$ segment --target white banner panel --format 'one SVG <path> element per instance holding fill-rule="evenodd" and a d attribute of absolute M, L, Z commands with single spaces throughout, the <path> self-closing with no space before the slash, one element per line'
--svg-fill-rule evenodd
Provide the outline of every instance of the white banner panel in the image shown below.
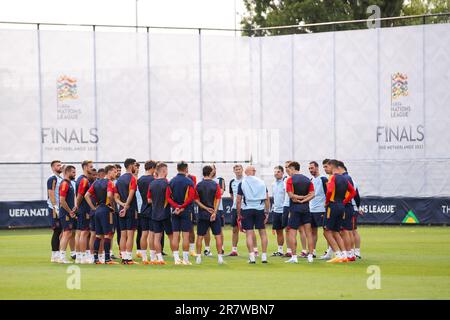
<path fill-rule="evenodd" d="M 423 158 L 426 139 L 424 124 L 424 99 L 423 95 L 424 89 L 423 83 L 424 79 L 423 30 L 422 25 L 412 27 L 390 28 L 380 29 L 379 52 L 380 119 L 379 125 L 376 134 L 380 152 L 380 159 L 406 159 Z"/>
<path fill-rule="evenodd" d="M 291 159 L 314 160 L 318 162 L 326 158 L 334 157 L 335 138 L 334 133 L 334 118 L 333 71 L 333 33 L 321 33 L 316 35 L 311 34 L 294 36 L 294 72 L 293 83 L 295 95 L 294 115 L 291 120 L 294 134 L 294 154 Z"/>
<path fill-rule="evenodd" d="M 440 25 L 431 25 L 424 28 L 425 75 L 425 116 L 426 133 L 425 154 L 427 158 L 448 158 L 450 151 L 450 132 L 449 128 L 450 118 L 450 35 L 448 24 L 442 24 Z M 445 173 L 450 173 L 450 170 L 445 170 Z M 450 176 L 447 175 L 449 182 Z"/>
<path fill-rule="evenodd" d="M 7 162 L 40 161 L 40 125 L 39 94 L 38 57 L 38 40 L 36 31 L 6 30 L 0 30 L 0 116 L 1 122 L 0 129 L 1 145 L 0 161 Z"/>
<path fill-rule="evenodd" d="M 250 37 L 150 34 L 139 32 L 97 32 L 0 30 L 0 135 L 0 162 L 52 160 L 56 158 L 66 162 L 88 160 L 122 162 L 127 156 L 139 159 L 209 161 L 252 160 L 268 184 L 273 181 L 272 168 L 290 158 L 300 161 L 304 172 L 309 161 L 336 157 L 345 162 L 364 195 L 383 196 L 450 196 L 450 151 L 448 147 L 450 115 L 450 29 L 447 24 L 268 37 Z M 34 178 L 27 193 L 35 195 L 45 185 L 41 167 L 31 166 L 20 168 L 21 175 Z M 0 184 L 0 193 L 9 192 L 9 199 L 14 199 L 15 193 L 4 188 L 17 178 L 14 169 L 6 169 Z M 231 166 L 219 167 L 221 177 L 232 178 Z"/>
<path fill-rule="evenodd" d="M 378 159 L 378 148 L 374 138 L 377 129 L 378 111 L 378 92 L 377 79 L 378 73 L 377 66 L 377 29 L 363 30 L 339 32 L 334 33 L 335 41 L 335 81 L 336 103 L 335 109 L 336 125 L 336 158 L 352 160 Z"/>
<path fill-rule="evenodd" d="M 195 35 L 169 35 L 151 34 L 150 39 L 150 96 L 151 158 L 178 161 L 182 159 L 195 160 L 201 160 L 202 156 L 201 135 L 200 81 L 199 62 L 199 37 Z"/>
<path fill-rule="evenodd" d="M 99 156 L 100 161 L 108 161 L 124 159 L 130 157 L 137 159 L 149 159 L 149 115 L 148 94 L 147 33 L 120 33 L 96 32 L 95 42 L 96 48 L 97 105 L 98 112 Z"/>
<path fill-rule="evenodd" d="M 209 161 L 213 160 L 220 161 L 249 160 L 250 148 L 250 130 L 252 126 L 251 119 L 252 115 L 251 108 L 250 48 L 248 38 L 223 36 L 203 36 L 201 42 L 202 80 L 202 115 L 204 135 L 204 160 Z"/>
<path fill-rule="evenodd" d="M 63 31 L 40 31 L 41 69 L 42 103 L 43 124 L 42 129 L 42 138 L 44 154 L 44 161 L 50 161 L 56 158 L 65 161 L 81 161 L 85 159 L 95 159 L 95 154 L 99 138 L 95 123 L 94 86 L 93 34 L 89 32 Z"/>
<path fill-rule="evenodd" d="M 293 40 L 292 36 L 263 37 L 259 48 L 260 66 L 260 113 L 260 128 L 265 130 L 260 132 L 259 149 L 257 162 L 269 166 L 269 173 L 272 174 L 272 166 L 274 161 L 277 163 L 284 161 L 286 156 L 292 156 L 292 111 L 293 107 L 292 68 L 293 55 L 292 44 Z"/>

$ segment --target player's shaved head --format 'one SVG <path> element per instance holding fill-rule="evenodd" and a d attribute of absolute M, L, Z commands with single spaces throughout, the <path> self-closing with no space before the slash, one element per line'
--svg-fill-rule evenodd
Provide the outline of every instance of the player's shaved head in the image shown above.
<path fill-rule="evenodd" d="M 247 166 L 245 169 L 245 174 L 248 176 L 254 176 L 256 173 L 256 168 L 254 166 L 250 165 L 251 166 Z"/>
<path fill-rule="evenodd" d="M 177 171 L 180 172 L 187 172 L 188 168 L 188 164 L 184 161 L 181 161 L 177 163 Z"/>
<path fill-rule="evenodd" d="M 167 169 L 167 164 L 163 163 L 164 162 L 159 162 L 158 164 L 157 162 L 156 169 L 157 173 L 161 173 L 166 167 Z"/>

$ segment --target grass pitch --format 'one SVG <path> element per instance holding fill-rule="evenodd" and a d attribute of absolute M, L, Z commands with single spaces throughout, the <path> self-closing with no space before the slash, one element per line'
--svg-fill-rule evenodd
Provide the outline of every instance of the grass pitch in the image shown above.
<path fill-rule="evenodd" d="M 167 266 L 140 265 L 79 265 L 81 270 L 81 290 L 67 290 L 66 282 L 69 276 L 67 272 L 68 265 L 50 264 L 50 230 L 0 230 L 0 299 L 425 299 L 450 299 L 450 227 L 369 227 L 363 226 L 359 229 L 362 239 L 362 251 L 363 259 L 354 263 L 331 265 L 316 259 L 312 265 L 301 259 L 298 265 L 284 264 L 285 258 L 269 257 L 269 264 L 248 265 L 243 233 L 240 237 L 240 257 L 226 257 L 226 265 L 217 265 L 216 252 L 213 248 L 214 257 L 203 258 L 203 265 L 174 266 L 171 258 L 166 258 Z M 369 290 L 367 286 L 368 275 L 367 268 L 373 265 L 379 266 L 381 273 L 381 289 Z M 269 254 L 276 250 L 275 238 L 269 230 Z M 230 249 L 231 231 L 228 227 L 225 231 L 226 249 Z M 318 252 L 322 253 L 325 248 L 324 239 L 319 237 Z M 171 253 L 166 244 L 166 252 Z"/>

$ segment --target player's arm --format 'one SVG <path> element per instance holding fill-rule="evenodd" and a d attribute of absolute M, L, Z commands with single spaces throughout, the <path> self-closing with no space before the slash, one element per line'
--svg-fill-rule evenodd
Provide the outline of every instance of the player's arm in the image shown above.
<path fill-rule="evenodd" d="M 232 179 L 229 184 L 229 192 L 231 199 L 232 204 L 234 201 L 234 196 L 233 192 L 232 185 L 234 179 Z"/>
<path fill-rule="evenodd" d="M 288 194 L 289 198 L 295 202 L 298 202 L 304 198 L 302 196 L 294 195 L 294 190 L 292 181 L 292 177 L 289 177 L 286 182 L 286 191 Z"/>
<path fill-rule="evenodd" d="M 95 194 L 94 186 L 95 182 L 94 182 L 86 193 L 84 197 L 86 201 L 91 209 L 91 210 L 95 210 L 96 208 L 96 207 L 93 202 L 91 198 L 91 196 Z"/>
<path fill-rule="evenodd" d="M 150 184 L 147 192 L 147 201 L 150 205 L 152 203 L 151 194 L 151 193 Z"/>
<path fill-rule="evenodd" d="M 241 216 L 241 208 L 242 196 L 238 194 L 236 200 L 236 208 L 237 214 L 240 218 Z"/>
<path fill-rule="evenodd" d="M 180 206 L 180 209 L 184 209 L 185 208 L 194 201 L 195 197 L 195 190 L 193 186 L 189 185 L 188 188 L 188 196 L 184 203 Z"/>
<path fill-rule="evenodd" d="M 195 189 L 195 196 L 194 200 L 195 202 L 199 207 L 200 208 L 211 213 L 212 209 L 208 207 L 202 203 L 199 197 L 198 191 L 199 190 Z"/>
<path fill-rule="evenodd" d="M 71 217 L 74 217 L 75 215 L 71 208 L 70 209 L 66 200 L 67 193 L 69 188 L 68 183 L 65 181 L 63 181 L 61 185 L 60 196 L 60 207 L 61 207 L 67 211 Z"/>
<path fill-rule="evenodd" d="M 129 193 L 126 202 L 123 207 L 125 211 L 129 209 L 130 206 L 137 189 L 137 184 L 136 179 L 133 175 L 131 178 L 129 189 Z"/>
<path fill-rule="evenodd" d="M 217 185 L 217 188 L 215 196 L 214 207 L 211 213 L 210 221 L 215 221 L 217 214 L 218 209 L 220 204 L 220 200 L 223 192 L 220 186 L 221 185 Z"/>
<path fill-rule="evenodd" d="M 85 178 L 83 178 L 79 186 L 77 195 L 76 200 L 76 207 L 78 207 L 80 206 L 86 192 L 87 192 L 88 184 L 89 183 L 87 179 Z"/>
<path fill-rule="evenodd" d="M 356 191 L 353 186 L 349 181 L 347 187 L 348 193 L 344 200 L 343 199 L 343 204 L 345 205 L 351 201 L 355 196 L 356 195 Z"/>
<path fill-rule="evenodd" d="M 328 179 L 325 177 L 321 177 L 321 179 L 323 190 L 325 194 L 327 193 L 327 189 Z"/>
<path fill-rule="evenodd" d="M 361 200 L 359 192 L 359 189 L 357 188 L 355 188 L 356 193 L 354 197 L 355 203 L 358 208 L 359 208 L 361 204 Z"/>
<path fill-rule="evenodd" d="M 115 196 L 118 195 L 117 189 L 113 182 L 112 181 L 108 181 L 107 190 L 107 199 L 109 200 L 109 204 L 108 206 L 112 212 L 114 212 L 116 207 Z"/>
<path fill-rule="evenodd" d="M 170 185 L 168 185 L 166 189 L 166 199 L 169 204 L 175 209 L 179 209 L 180 207 L 172 198 L 172 191 Z"/>
<path fill-rule="evenodd" d="M 241 183 L 239 183 L 238 188 L 236 199 L 236 209 L 238 217 L 241 218 L 241 211 L 242 201 L 243 193 L 241 185 Z"/>
<path fill-rule="evenodd" d="M 51 202 L 54 209 L 58 208 L 57 207 L 56 199 L 55 195 L 56 183 L 56 178 L 52 177 L 47 182 L 47 186 L 48 196 Z"/>
<path fill-rule="evenodd" d="M 114 199 L 116 203 L 122 207 L 126 206 L 125 205 L 125 203 L 120 200 L 120 195 L 118 193 L 114 193 Z"/>
<path fill-rule="evenodd" d="M 265 219 L 264 223 L 267 223 L 269 217 L 270 203 L 269 193 L 268 192 L 266 188 L 266 192 L 265 207 L 264 213 L 265 215 Z"/>
<path fill-rule="evenodd" d="M 334 176 L 332 176 L 327 186 L 326 199 L 325 204 L 327 207 L 330 201 L 331 197 L 331 196 L 335 188 L 335 180 Z"/>

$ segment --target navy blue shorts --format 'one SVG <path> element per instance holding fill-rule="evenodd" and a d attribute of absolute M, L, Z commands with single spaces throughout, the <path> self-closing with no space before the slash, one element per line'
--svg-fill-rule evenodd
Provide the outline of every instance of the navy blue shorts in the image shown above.
<path fill-rule="evenodd" d="M 275 230 L 282 230 L 284 229 L 283 224 L 283 213 L 273 212 L 272 213 L 272 229 Z"/>
<path fill-rule="evenodd" d="M 353 205 L 351 205 L 350 203 L 344 207 L 344 212 L 343 219 L 341 227 L 341 229 L 348 231 L 352 231 L 353 229 L 353 222 L 354 210 Z"/>
<path fill-rule="evenodd" d="M 120 230 L 122 231 L 135 230 L 137 229 L 138 221 L 138 212 L 134 209 L 129 209 L 124 217 L 118 217 Z"/>
<path fill-rule="evenodd" d="M 231 209 L 231 226 L 233 227 L 237 227 L 238 223 L 237 225 L 237 218 L 238 218 L 237 214 L 237 210 L 235 209 Z"/>
<path fill-rule="evenodd" d="M 142 214 L 139 218 L 139 225 L 142 231 L 153 231 L 153 225 L 152 220 L 150 216 L 142 216 Z"/>
<path fill-rule="evenodd" d="M 282 223 L 282 227 L 285 228 L 288 226 L 288 222 L 290 209 L 288 206 L 284 206 L 283 208 Z"/>
<path fill-rule="evenodd" d="M 62 230 L 65 231 L 75 230 L 76 228 L 77 222 L 75 218 L 71 218 L 69 214 L 62 213 L 60 210 L 60 222 Z"/>
<path fill-rule="evenodd" d="M 241 223 L 242 227 L 242 229 L 247 230 L 261 229 L 265 229 L 265 225 L 264 223 L 265 217 L 264 210 L 249 209 L 245 209 L 241 211 L 242 219 Z"/>
<path fill-rule="evenodd" d="M 344 211 L 344 204 L 340 203 L 331 202 L 328 207 L 327 210 L 326 214 L 324 217 L 324 229 L 332 231 L 339 232 L 341 228 L 343 219 Z"/>
<path fill-rule="evenodd" d="M 109 208 L 105 207 L 100 207 L 96 209 L 95 218 L 95 229 L 96 235 L 103 235 L 112 234 L 114 229 L 114 214 Z"/>
<path fill-rule="evenodd" d="M 215 237 L 216 236 L 221 234 L 222 225 L 222 221 L 221 217 L 217 214 L 215 221 L 210 222 L 212 221 L 201 219 L 199 219 L 197 223 L 197 235 L 200 236 L 205 236 L 208 230 L 208 228 L 211 228 L 212 233 Z"/>
<path fill-rule="evenodd" d="M 172 224 L 173 232 L 189 232 L 193 229 L 192 214 L 189 212 L 184 212 L 179 215 L 172 214 Z"/>
<path fill-rule="evenodd" d="M 288 227 L 293 229 L 297 229 L 301 226 L 302 226 L 306 224 L 310 224 L 312 219 L 311 214 L 310 212 L 293 212 L 291 211 L 289 215 L 288 222 Z"/>
<path fill-rule="evenodd" d="M 59 218 L 58 217 L 57 213 L 53 208 L 49 208 L 49 210 L 51 213 L 51 228 L 54 230 L 61 230 L 61 223 Z"/>
<path fill-rule="evenodd" d="M 156 233 L 160 233 L 164 232 L 168 235 L 171 235 L 173 232 L 172 223 L 170 218 L 169 218 L 162 220 L 158 221 L 154 220 L 150 220 L 152 221 L 153 232 Z"/>
<path fill-rule="evenodd" d="M 82 212 L 80 211 L 77 216 L 77 225 L 76 229 L 82 231 L 89 231 L 90 225 L 90 217 L 89 212 Z"/>
<path fill-rule="evenodd" d="M 314 228 L 318 228 L 323 226 L 324 212 L 313 212 L 315 213 L 311 213 L 312 218 L 311 223 L 311 227 Z"/>

